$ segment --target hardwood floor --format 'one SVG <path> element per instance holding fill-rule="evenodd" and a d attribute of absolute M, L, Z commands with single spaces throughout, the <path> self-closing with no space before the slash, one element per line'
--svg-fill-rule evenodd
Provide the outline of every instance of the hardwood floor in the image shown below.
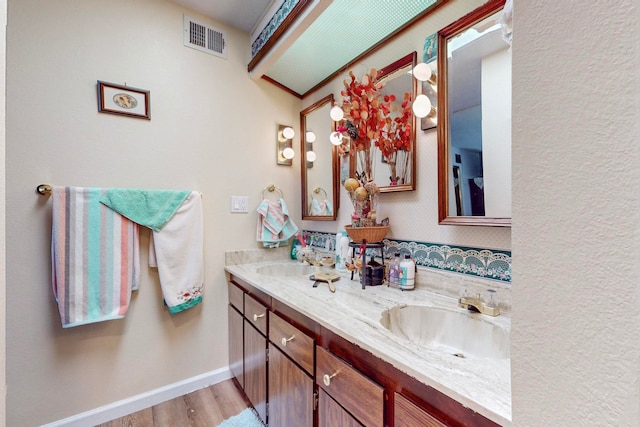
<path fill-rule="evenodd" d="M 154 406 L 102 424 L 97 427 L 215 427 L 225 419 L 237 414 L 249 406 L 244 396 L 231 379 Z"/>

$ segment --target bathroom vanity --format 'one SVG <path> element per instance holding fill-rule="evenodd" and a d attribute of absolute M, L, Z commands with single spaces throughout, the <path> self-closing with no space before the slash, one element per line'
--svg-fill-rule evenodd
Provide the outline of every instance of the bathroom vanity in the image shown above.
<path fill-rule="evenodd" d="M 386 286 L 361 288 L 360 283 L 345 272 L 335 284 L 336 292 L 332 293 L 324 282 L 315 287 L 309 277 L 314 268 L 294 261 L 267 261 L 226 266 L 229 295 L 229 354 L 231 371 L 262 419 L 272 426 L 491 426 L 511 424 L 510 363 L 508 352 L 508 336 L 510 321 L 507 314 L 491 318 L 459 308 L 455 297 L 432 292 L 435 287 L 443 289 L 442 280 L 454 281 L 456 286 L 466 286 L 469 279 L 446 273 L 420 271 L 417 289 L 406 293 Z M 449 344 L 436 346 L 419 342 L 420 330 L 440 325 L 419 324 L 410 331 L 392 327 L 394 321 L 402 320 L 395 313 L 405 307 L 424 309 L 430 313 L 442 313 L 471 322 L 468 331 L 442 331 L 456 336 L 458 350 Z M 480 339 L 494 341 L 466 347 L 465 340 L 478 341 L 478 334 L 486 334 Z M 471 286 L 483 282 L 471 279 Z M 497 332 L 507 332 L 501 338 Z M 492 346 L 502 347 L 493 352 Z"/>

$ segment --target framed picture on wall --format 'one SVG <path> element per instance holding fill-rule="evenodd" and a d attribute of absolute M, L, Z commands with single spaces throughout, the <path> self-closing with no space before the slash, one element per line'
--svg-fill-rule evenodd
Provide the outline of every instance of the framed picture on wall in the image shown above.
<path fill-rule="evenodd" d="M 125 86 L 109 83 L 98 80 L 97 85 L 98 107 L 98 112 L 150 120 L 150 91 Z"/>

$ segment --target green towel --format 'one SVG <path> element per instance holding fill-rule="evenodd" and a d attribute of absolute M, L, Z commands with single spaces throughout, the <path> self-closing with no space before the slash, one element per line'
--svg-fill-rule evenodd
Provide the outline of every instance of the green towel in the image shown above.
<path fill-rule="evenodd" d="M 190 194 L 191 190 L 153 190 L 131 189 L 112 188 L 107 190 L 100 202 L 134 222 L 152 229 L 158 231 L 171 219 L 178 209 Z"/>

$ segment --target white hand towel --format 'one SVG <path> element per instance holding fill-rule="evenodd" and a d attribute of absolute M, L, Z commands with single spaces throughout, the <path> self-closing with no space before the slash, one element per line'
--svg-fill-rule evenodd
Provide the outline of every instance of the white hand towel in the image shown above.
<path fill-rule="evenodd" d="M 173 216 L 160 231 L 153 231 L 150 243 L 149 260 L 149 266 L 157 266 L 164 299 L 167 306 L 172 314 L 185 310 L 198 304 L 202 301 L 202 294 L 204 283 L 203 241 L 203 226 L 202 203 L 200 193 L 193 191 L 182 204 Z"/>

